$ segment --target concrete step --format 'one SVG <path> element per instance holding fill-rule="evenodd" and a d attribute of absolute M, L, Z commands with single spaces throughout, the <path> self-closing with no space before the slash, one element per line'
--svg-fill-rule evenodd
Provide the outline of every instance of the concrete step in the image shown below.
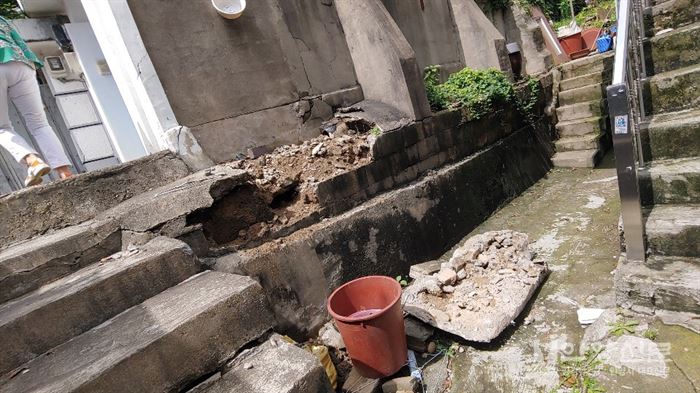
<path fill-rule="evenodd" d="M 552 158 L 553 165 L 557 167 L 569 167 L 574 168 L 581 167 L 594 168 L 602 155 L 600 150 L 594 149 L 590 150 L 557 152 Z"/>
<path fill-rule="evenodd" d="M 260 285 L 251 278 L 207 270 L 129 309 L 98 326 L 53 349 L 23 365 L 20 372 L 12 372 L 0 377 L 0 393 L 38 392 L 162 392 L 177 391 L 200 377 L 213 372 L 236 353 L 244 345 L 259 337 L 273 326 L 273 319 Z"/>
<path fill-rule="evenodd" d="M 586 86 L 598 84 L 609 85 L 612 79 L 612 71 L 609 67 L 593 72 L 589 74 L 582 75 L 567 79 L 562 80 L 560 84 L 560 91 L 565 91 Z"/>
<path fill-rule="evenodd" d="M 114 222 L 108 221 L 102 222 L 90 222 L 59 230 L 53 233 L 20 243 L 0 251 L 0 303 L 5 302 L 13 298 L 21 296 L 38 288 L 43 285 L 67 275 L 118 251 L 121 249 L 121 233 Z"/>
<path fill-rule="evenodd" d="M 624 256 L 622 256 L 615 272 L 615 291 L 618 305 L 639 312 L 652 314 L 659 310 L 692 313 L 700 315 L 700 259 L 651 255 L 645 263 L 633 262 L 626 262 Z"/>
<path fill-rule="evenodd" d="M 198 263 L 187 245 L 177 240 L 160 237 L 139 248 L 128 252 L 134 255 L 120 257 L 116 255 L 111 259 L 84 268 L 68 276 L 46 285 L 24 296 L 0 305 L 0 342 L 4 342 L 0 360 L 0 376 L 54 347 L 65 342 L 129 308 L 196 274 L 200 270 Z"/>
<path fill-rule="evenodd" d="M 591 133 L 589 134 L 563 137 L 555 141 L 555 145 L 557 152 L 575 151 L 584 150 L 595 150 L 601 148 L 600 140 L 602 135 L 599 133 Z"/>
<path fill-rule="evenodd" d="M 614 55 L 613 50 L 604 54 L 598 54 L 575 60 L 565 63 L 560 66 L 563 80 L 572 79 L 576 77 L 602 71 L 608 69 L 612 69 L 614 61 Z"/>
<path fill-rule="evenodd" d="M 122 164 L 77 175 L 69 179 L 40 186 L 23 189 L 0 198 L 0 249 L 12 243 L 28 239 L 56 230 L 84 222 L 132 197 L 172 182 L 191 173 L 187 165 L 173 153 L 164 151 Z"/>
<path fill-rule="evenodd" d="M 641 128 L 641 134 L 643 152 L 646 160 L 655 160 L 659 159 L 691 157 L 700 156 L 700 110 L 687 110 L 689 111 L 675 112 L 653 116 L 650 122 Z"/>
<path fill-rule="evenodd" d="M 688 158 L 653 161 L 645 168 L 641 168 L 638 173 L 642 203 L 646 206 L 657 204 L 683 204 L 691 203 L 700 204 L 700 157 Z"/>
<path fill-rule="evenodd" d="M 652 253 L 661 255 L 693 257 L 700 257 L 700 211 L 700 205 L 656 205 L 649 211 L 645 211 L 645 229 L 647 240 L 647 246 Z"/>
<path fill-rule="evenodd" d="M 700 22 L 695 24 L 655 36 L 645 42 L 645 55 L 647 59 L 647 74 L 652 75 L 686 67 L 700 63 Z"/>
<path fill-rule="evenodd" d="M 563 137 L 582 136 L 586 134 L 602 134 L 607 132 L 607 117 L 592 117 L 588 118 L 578 119 L 567 121 L 557 123 L 556 128 L 562 138 Z"/>
<path fill-rule="evenodd" d="M 606 113 L 605 100 L 592 100 L 594 101 L 583 102 L 564 106 L 560 106 L 556 109 L 558 121 L 560 122 L 593 117 L 599 117 Z"/>
<path fill-rule="evenodd" d="M 694 23 L 700 21 L 700 2 L 697 0 L 669 0 L 653 6 L 649 12 L 651 19 L 651 26 L 654 33 L 670 28 L 677 29 Z"/>
<path fill-rule="evenodd" d="M 602 101 L 605 97 L 603 84 L 597 83 L 599 84 L 590 85 L 559 92 L 559 105 L 563 106 L 591 101 Z"/>
<path fill-rule="evenodd" d="M 659 114 L 679 111 L 687 109 L 696 109 L 700 108 L 700 65 L 693 66 L 658 74 L 645 81 L 645 102 L 647 113 Z"/>
<path fill-rule="evenodd" d="M 257 393 L 261 392 L 288 393 L 330 393 L 334 391 L 331 386 L 324 369 L 315 355 L 288 342 L 280 336 L 275 334 L 268 340 L 259 346 L 245 351 L 234 359 L 231 370 L 219 378 L 195 389 L 198 393 Z"/>

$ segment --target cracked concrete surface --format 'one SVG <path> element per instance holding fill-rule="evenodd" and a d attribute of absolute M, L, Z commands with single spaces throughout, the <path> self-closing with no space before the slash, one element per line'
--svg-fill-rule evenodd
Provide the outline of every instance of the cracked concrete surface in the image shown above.
<path fill-rule="evenodd" d="M 553 272 L 513 327 L 507 329 L 496 343 L 487 345 L 466 344 L 467 350 L 451 359 L 452 381 L 450 392 L 555 392 L 560 381 L 555 367 L 559 358 L 579 355 L 578 349 L 586 329 L 578 323 L 576 311 L 579 307 L 615 308 L 612 273 L 616 266 L 619 253 L 617 226 L 619 211 L 619 201 L 611 158 L 607 157 L 600 169 L 554 169 L 549 175 L 491 217 L 468 236 L 490 230 L 511 229 L 528 233 L 538 251 L 537 257 L 546 259 Z M 609 393 L 620 392 L 651 393 L 666 392 L 697 392 L 700 387 L 700 335 L 678 326 L 667 326 L 657 319 L 649 319 L 649 326 L 659 332 L 655 341 L 643 339 L 638 332 L 621 340 L 644 344 L 648 354 L 664 356 L 661 363 L 666 370 L 634 370 L 621 364 L 621 368 L 607 366 L 596 378 Z M 585 207 L 593 199 L 598 206 L 591 208 Z M 645 321 L 632 315 L 625 318 Z M 447 260 L 452 252 L 448 252 L 442 259 Z M 608 342 L 617 342 L 613 336 Z"/>

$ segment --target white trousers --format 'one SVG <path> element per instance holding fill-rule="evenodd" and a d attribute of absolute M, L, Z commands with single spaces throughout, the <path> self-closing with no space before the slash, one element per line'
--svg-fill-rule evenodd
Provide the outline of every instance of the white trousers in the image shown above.
<path fill-rule="evenodd" d="M 29 154 L 35 154 L 41 156 L 53 168 L 71 165 L 59 139 L 49 124 L 46 117 L 35 72 L 29 65 L 19 62 L 0 63 L 0 145 L 8 151 L 19 163 Z M 44 154 L 39 154 L 27 141 L 15 132 L 9 117 L 9 99 L 13 102 L 24 119 L 28 131 L 36 141 L 40 150 Z"/>

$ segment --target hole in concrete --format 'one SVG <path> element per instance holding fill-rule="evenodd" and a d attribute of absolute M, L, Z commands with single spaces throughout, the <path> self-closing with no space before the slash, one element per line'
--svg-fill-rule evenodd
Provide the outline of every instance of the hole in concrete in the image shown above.
<path fill-rule="evenodd" d="M 273 197 L 270 206 L 273 209 L 278 209 L 286 207 L 290 205 L 295 202 L 299 195 L 299 182 L 293 182 L 285 187 L 280 189 Z"/>

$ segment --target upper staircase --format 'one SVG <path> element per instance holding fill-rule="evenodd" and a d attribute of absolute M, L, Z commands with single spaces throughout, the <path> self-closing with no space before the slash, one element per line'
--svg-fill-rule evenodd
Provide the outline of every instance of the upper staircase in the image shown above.
<path fill-rule="evenodd" d="M 558 106 L 556 110 L 558 122 L 556 128 L 560 138 L 555 142 L 556 152 L 552 159 L 555 166 L 562 167 L 594 167 L 609 146 L 609 140 L 607 108 L 605 98 L 605 88 L 610 84 L 613 55 L 609 52 L 605 54 L 598 54 L 566 63 L 561 66 L 562 78 L 558 95 Z"/>
<path fill-rule="evenodd" d="M 622 261 L 616 273 L 616 288 L 619 304 L 641 311 L 667 315 L 669 311 L 682 316 L 672 319 L 696 330 L 700 329 L 700 7 L 696 0 L 658 0 L 647 11 L 646 27 L 647 36 L 644 41 L 646 68 L 649 76 L 644 82 L 644 99 L 648 122 L 641 127 L 641 149 L 646 165 L 638 170 L 640 195 L 648 256 L 645 265 Z"/>

